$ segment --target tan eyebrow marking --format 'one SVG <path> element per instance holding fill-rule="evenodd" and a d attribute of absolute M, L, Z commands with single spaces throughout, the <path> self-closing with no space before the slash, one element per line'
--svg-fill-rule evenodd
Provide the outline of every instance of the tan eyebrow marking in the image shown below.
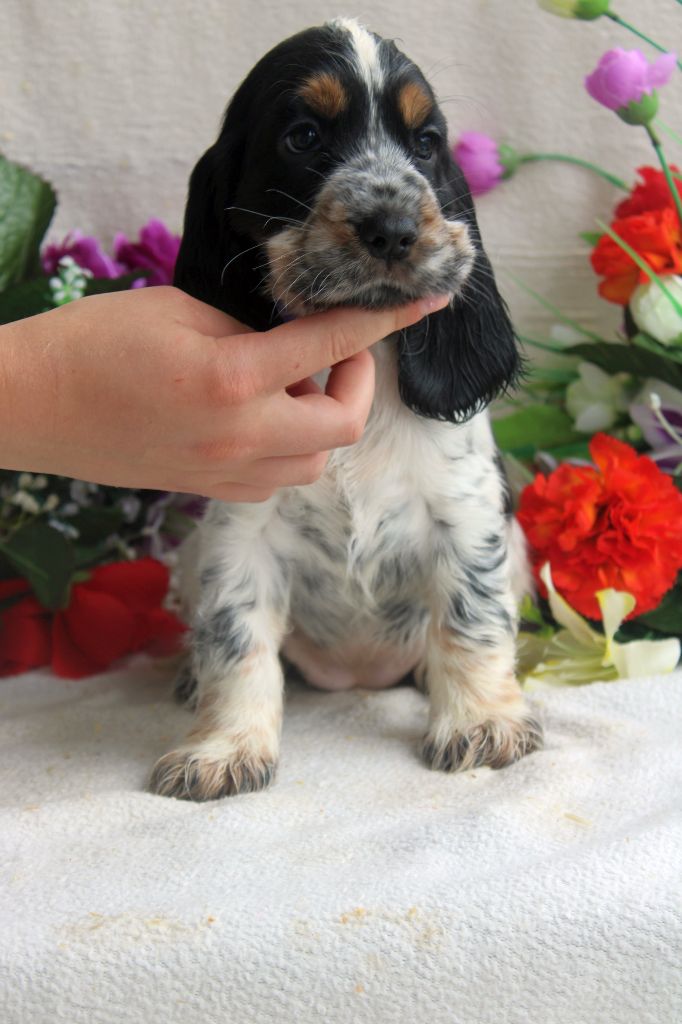
<path fill-rule="evenodd" d="M 400 112 L 407 127 L 414 129 L 424 122 L 433 109 L 433 103 L 431 99 L 419 84 L 415 82 L 408 82 L 401 90 L 398 97 L 398 105 Z"/>
<path fill-rule="evenodd" d="M 321 115 L 328 118 L 334 118 L 344 111 L 348 104 L 349 97 L 338 78 L 328 72 L 322 72 L 311 77 L 303 85 L 299 91 L 299 96 Z"/>

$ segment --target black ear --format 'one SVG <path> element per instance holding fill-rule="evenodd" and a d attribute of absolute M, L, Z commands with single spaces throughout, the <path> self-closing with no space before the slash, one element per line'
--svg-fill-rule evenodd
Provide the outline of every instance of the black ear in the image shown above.
<path fill-rule="evenodd" d="M 220 275 L 225 244 L 223 236 L 223 219 L 218 193 L 217 143 L 200 158 L 191 175 L 185 214 L 183 235 L 174 273 L 174 284 L 196 298 L 215 306 L 220 306 Z"/>
<path fill-rule="evenodd" d="M 191 295 L 229 314 L 248 326 L 259 329 L 269 326 L 272 307 L 260 293 L 261 278 L 256 266 L 264 261 L 257 257 L 257 249 L 253 239 L 236 231 L 231 225 L 231 211 L 240 179 L 246 120 L 234 102 L 240 98 L 239 92 L 228 108 L 221 133 L 217 141 L 200 159 L 191 175 L 185 215 L 183 235 L 174 273 L 174 284 Z"/>
<path fill-rule="evenodd" d="M 499 394 L 512 386 L 520 372 L 520 359 L 508 311 L 498 291 L 491 266 L 482 246 L 472 200 L 462 173 L 449 157 L 439 172 L 439 178 L 445 184 L 435 189 L 448 220 L 465 221 L 476 252 L 474 265 L 465 285 L 452 304 L 403 332 L 398 345 L 399 389 L 403 402 L 421 416 L 461 423 L 485 407 Z"/>

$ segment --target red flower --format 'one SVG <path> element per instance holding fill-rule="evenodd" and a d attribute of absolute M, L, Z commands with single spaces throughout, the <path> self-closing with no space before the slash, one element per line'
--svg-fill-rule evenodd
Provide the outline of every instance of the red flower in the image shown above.
<path fill-rule="evenodd" d="M 47 664 L 50 659 L 50 630 L 49 615 L 31 594 L 28 584 L 22 579 L 13 579 L 6 581 L 0 581 L 0 602 L 16 596 L 20 598 L 0 612 L 0 676 L 14 675 Z"/>
<path fill-rule="evenodd" d="M 175 615 L 160 606 L 168 589 L 168 571 L 163 564 L 150 557 L 131 562 L 113 563 L 95 568 L 87 580 L 73 586 L 68 609 L 52 614 L 45 610 L 31 593 L 28 584 L 21 579 L 0 582 L 0 601 L 17 596 L 17 601 L 0 612 L 0 676 L 14 674 L 49 664 L 57 675 L 68 678 L 78 678 L 103 671 L 126 654 L 146 650 L 159 654 L 171 653 L 177 649 L 179 638 L 185 628 Z"/>
<path fill-rule="evenodd" d="M 549 560 L 555 585 L 570 605 L 589 618 L 599 620 L 600 610 L 594 593 L 607 587 L 631 593 L 637 602 L 633 615 L 641 615 L 657 607 L 665 593 L 673 586 L 682 564 L 682 497 L 669 476 L 661 472 L 650 458 L 638 455 L 630 446 L 601 433 L 590 442 L 590 451 L 597 468 L 562 465 L 547 477 L 540 475 L 522 493 L 518 517 L 530 543 L 532 565 L 542 593 L 546 593 L 538 574 L 543 564 Z"/>
<path fill-rule="evenodd" d="M 676 209 L 668 207 L 615 220 L 611 226 L 614 232 L 634 249 L 651 268 L 659 275 L 682 273 L 682 235 Z M 647 282 L 651 279 L 641 270 L 630 256 L 608 235 L 602 235 L 591 255 L 592 266 L 596 273 L 605 277 L 599 286 L 599 294 L 609 301 L 623 305 L 627 304 L 632 293 L 638 284 Z"/>
<path fill-rule="evenodd" d="M 682 273 L 682 236 L 678 215 L 663 172 L 651 167 L 641 167 L 637 172 L 643 180 L 634 187 L 629 197 L 617 205 L 611 228 L 659 275 Z M 607 300 L 625 306 L 638 284 L 649 282 L 650 278 L 612 238 L 606 234 L 601 236 L 591 255 L 592 266 L 596 273 L 606 279 L 599 284 L 599 294 Z M 676 180 L 676 187 L 682 196 L 682 182 Z"/>
<path fill-rule="evenodd" d="M 643 181 L 634 187 L 629 197 L 619 203 L 615 210 L 616 217 L 620 219 L 673 206 L 672 198 L 663 171 L 652 167 L 638 167 L 637 172 Z M 676 179 L 676 185 L 678 192 L 682 197 L 682 181 Z M 671 165 L 672 171 L 679 173 L 676 165 Z"/>
<path fill-rule="evenodd" d="M 163 564 L 149 557 L 135 561 L 114 563 L 95 568 L 87 581 L 74 585 L 68 609 L 55 614 L 52 626 L 52 667 L 57 676 L 77 678 L 102 671 L 126 654 L 152 648 L 155 653 L 170 653 L 177 648 L 178 638 L 185 628 L 174 615 L 160 606 L 168 587 L 168 571 Z"/>

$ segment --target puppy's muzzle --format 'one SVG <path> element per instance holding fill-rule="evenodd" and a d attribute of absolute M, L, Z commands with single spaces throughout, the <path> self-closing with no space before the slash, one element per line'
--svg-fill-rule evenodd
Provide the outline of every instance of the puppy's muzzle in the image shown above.
<path fill-rule="evenodd" d="M 391 211 L 382 210 L 365 218 L 357 225 L 356 230 L 360 240 L 369 254 L 376 259 L 382 260 L 389 266 L 395 261 L 401 261 L 408 257 L 418 237 L 418 225 L 414 218 Z"/>

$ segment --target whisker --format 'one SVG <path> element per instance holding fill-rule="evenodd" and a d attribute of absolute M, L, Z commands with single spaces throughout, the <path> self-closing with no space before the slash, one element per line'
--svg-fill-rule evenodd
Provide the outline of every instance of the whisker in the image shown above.
<path fill-rule="evenodd" d="M 229 206 L 224 208 L 225 212 L 232 210 L 240 211 L 242 212 L 267 218 L 265 227 L 272 220 L 277 220 L 298 226 L 302 226 L 304 222 L 301 220 L 269 214 L 238 206 Z"/>
<path fill-rule="evenodd" d="M 308 205 L 300 200 L 297 199 L 286 192 L 279 189 L 272 188 L 265 191 L 279 194 L 300 205 L 311 213 L 314 213 L 313 209 Z"/>
<path fill-rule="evenodd" d="M 244 255 L 260 247 L 260 243 L 258 243 L 251 247 L 246 249 L 239 252 L 228 261 L 223 268 L 220 277 L 220 284 L 222 288 L 224 281 L 224 277 L 225 273 L 229 267 L 235 260 Z"/>

